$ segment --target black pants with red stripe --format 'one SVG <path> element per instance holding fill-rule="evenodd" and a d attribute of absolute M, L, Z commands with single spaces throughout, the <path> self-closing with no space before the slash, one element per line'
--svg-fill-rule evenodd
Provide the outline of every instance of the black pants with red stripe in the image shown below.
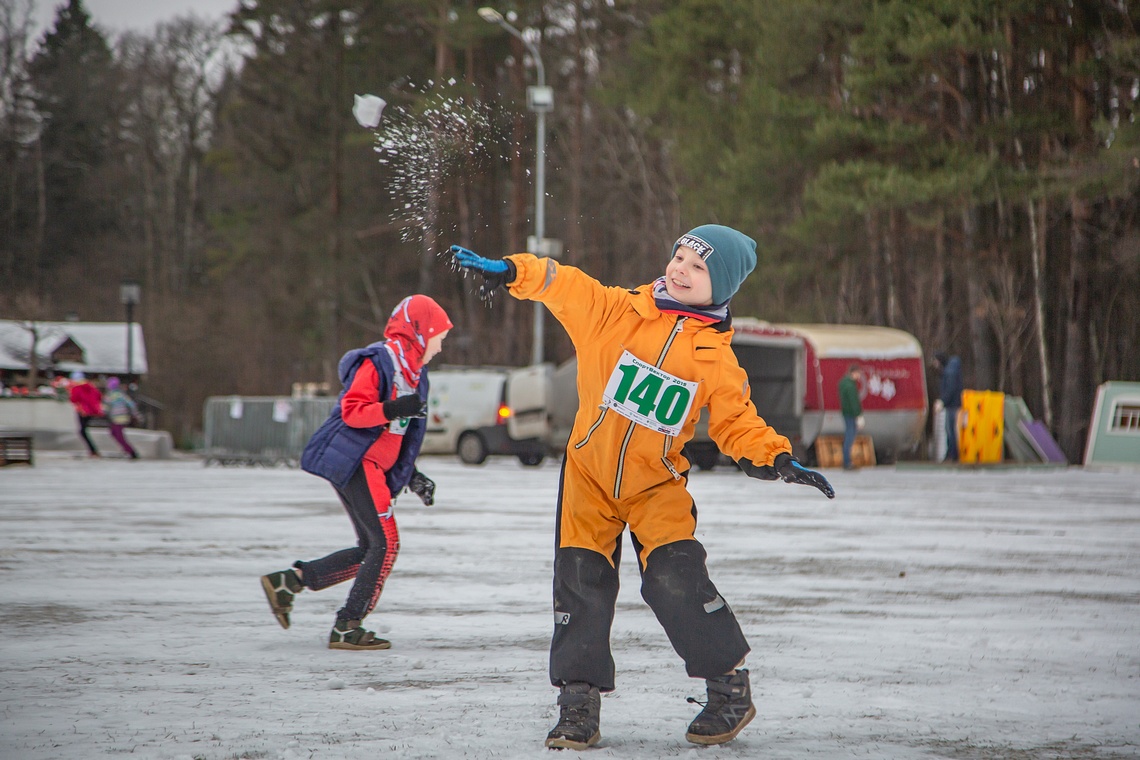
<path fill-rule="evenodd" d="M 354 474 L 345 487 L 335 489 L 357 533 L 358 543 L 356 547 L 340 550 L 320 559 L 295 563 L 302 571 L 304 585 L 311 590 L 317 591 L 351 579 L 355 579 L 344 606 L 336 613 L 339 620 L 362 620 L 374 609 L 399 550 L 399 539 L 397 526 L 387 493 L 379 494 L 383 501 L 382 513 L 377 510 L 377 500 L 371 492 L 362 466 Z"/>

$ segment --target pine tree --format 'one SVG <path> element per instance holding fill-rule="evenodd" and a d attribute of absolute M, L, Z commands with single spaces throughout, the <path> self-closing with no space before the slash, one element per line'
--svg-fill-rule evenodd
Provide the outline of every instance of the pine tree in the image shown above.
<path fill-rule="evenodd" d="M 82 0 L 71 0 L 58 11 L 53 29 L 46 34 L 29 67 L 36 107 L 43 124 L 38 147 L 42 198 L 35 256 L 37 272 L 52 268 L 78 256 L 86 268 L 95 266 L 90 246 L 91 239 L 115 226 L 114 193 L 109 185 L 108 171 L 113 165 L 116 137 L 116 115 L 120 100 L 111 52 L 104 34 L 94 27 Z"/>

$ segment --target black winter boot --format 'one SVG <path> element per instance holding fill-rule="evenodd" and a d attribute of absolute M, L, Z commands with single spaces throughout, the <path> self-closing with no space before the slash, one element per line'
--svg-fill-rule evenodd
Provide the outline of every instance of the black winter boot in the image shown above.
<path fill-rule="evenodd" d="M 295 596 L 303 590 L 304 586 L 293 569 L 289 568 L 283 571 L 271 573 L 260 578 L 261 585 L 274 615 L 281 626 L 287 630 L 290 626 L 290 617 Z"/>
<path fill-rule="evenodd" d="M 691 722 L 685 739 L 695 744 L 708 745 L 722 744 L 731 740 L 755 717 L 756 711 L 751 699 L 751 692 L 748 671 L 740 668 L 735 675 L 720 676 L 706 680 L 708 700 L 700 714 Z M 698 700 L 690 697 L 689 702 L 701 704 Z"/>
<path fill-rule="evenodd" d="M 557 702 L 560 707 L 560 718 L 558 723 L 549 733 L 545 743 L 547 748 L 584 750 L 600 741 L 600 693 L 598 688 L 584 682 L 574 682 L 562 686 Z"/>

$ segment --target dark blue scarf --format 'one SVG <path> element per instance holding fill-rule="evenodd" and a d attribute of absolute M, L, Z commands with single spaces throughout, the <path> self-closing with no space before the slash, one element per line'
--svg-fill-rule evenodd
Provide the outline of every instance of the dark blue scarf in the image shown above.
<path fill-rule="evenodd" d="M 674 299 L 668 294 L 664 276 L 653 282 L 653 293 L 655 304 L 659 310 L 665 313 L 682 315 L 692 317 L 706 323 L 716 323 L 724 321 L 728 316 L 728 300 L 724 304 L 701 307 L 697 307 L 684 304 Z"/>

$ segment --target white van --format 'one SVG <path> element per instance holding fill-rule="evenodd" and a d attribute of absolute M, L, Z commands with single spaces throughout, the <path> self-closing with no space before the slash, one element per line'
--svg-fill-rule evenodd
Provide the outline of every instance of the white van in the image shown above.
<path fill-rule="evenodd" d="M 524 465 L 539 465 L 546 455 L 547 417 L 547 383 L 544 378 L 550 372 L 549 364 L 523 368 L 447 366 L 431 371 L 426 430 L 421 452 L 428 454 L 457 454 L 465 464 L 481 465 L 489 455 L 516 455 Z"/>

